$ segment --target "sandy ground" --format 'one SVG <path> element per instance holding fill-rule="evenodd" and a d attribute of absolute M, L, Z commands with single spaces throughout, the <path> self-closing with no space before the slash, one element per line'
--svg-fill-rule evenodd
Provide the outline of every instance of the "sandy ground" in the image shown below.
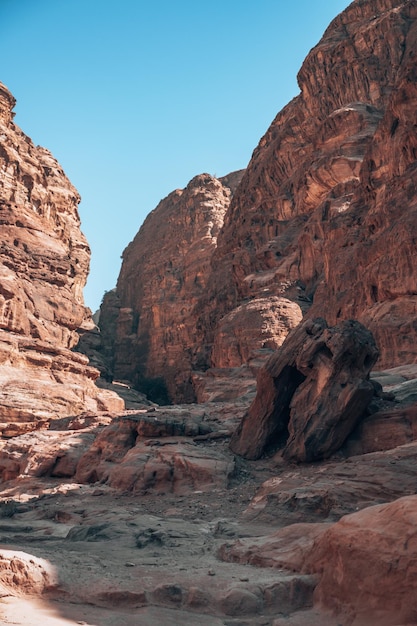
<path fill-rule="evenodd" d="M 219 558 L 219 547 L 247 538 L 263 536 L 291 523 L 333 521 L 342 515 L 375 503 L 392 500 L 415 492 L 417 442 L 392 450 L 345 459 L 340 455 L 326 462 L 302 466 L 287 466 L 278 457 L 251 462 L 235 458 L 236 470 L 227 487 L 177 494 L 150 493 L 145 495 L 118 492 L 104 484 L 80 485 L 68 479 L 25 477 L 3 484 L 0 502 L 11 501 L 15 509 L 9 517 L 0 506 L 0 624 L 56 626 L 82 624 L 86 626 L 350 626 L 351 622 L 332 617 L 313 608 L 313 592 L 316 581 L 311 577 L 271 567 L 260 567 L 234 562 L 225 562 Z M 21 551 L 25 565 L 7 565 L 6 550 Z M 43 575 L 37 559 L 43 559 L 56 574 L 53 584 Z M 229 441 L 220 439 L 204 444 L 225 452 Z M 38 582 L 32 588 L 31 567 Z"/>
<path fill-rule="evenodd" d="M 16 485 L 12 483 L 3 491 L 4 497 L 12 495 L 18 509 L 13 517 L 0 519 L 0 549 L 20 551 L 26 555 L 27 560 L 44 559 L 56 572 L 58 583 L 41 596 L 23 595 L 18 585 L 2 596 L 0 602 L 0 623 L 27 626 L 37 625 L 52 626 L 83 624 L 91 626 L 271 626 L 276 618 L 288 616 L 288 607 L 282 612 L 274 601 L 266 611 L 257 609 L 256 604 L 260 595 L 271 594 L 279 580 L 289 589 L 300 576 L 267 568 L 263 569 L 236 563 L 226 563 L 217 559 L 218 547 L 241 536 L 257 536 L 271 531 L 270 524 L 246 522 L 241 516 L 255 491 L 260 478 L 258 471 L 252 479 L 243 481 L 227 491 L 196 492 L 188 496 L 158 495 L 138 497 L 118 493 L 105 486 L 81 485 L 49 479 L 28 479 Z M 272 474 L 266 464 L 260 473 L 263 480 Z"/>

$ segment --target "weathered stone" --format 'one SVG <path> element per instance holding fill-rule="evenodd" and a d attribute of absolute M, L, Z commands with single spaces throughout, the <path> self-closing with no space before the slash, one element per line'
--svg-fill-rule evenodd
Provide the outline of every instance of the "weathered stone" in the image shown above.
<path fill-rule="evenodd" d="M 77 328 L 87 322 L 90 312 L 84 305 L 82 291 L 85 284 L 89 267 L 90 249 L 81 231 L 77 207 L 80 200 L 79 194 L 64 174 L 60 165 L 46 149 L 36 146 L 13 122 L 12 110 L 15 100 L 4 85 L 0 84 L 0 217 L 1 232 L 0 261 L 0 421 L 5 422 L 38 422 L 54 416 L 58 412 L 62 415 L 77 414 L 89 409 L 96 411 L 123 408 L 123 402 L 113 394 L 97 389 L 94 382 L 99 373 L 90 366 L 85 356 L 71 351 L 78 340 Z"/>
<path fill-rule="evenodd" d="M 211 358 L 212 367 L 221 368 L 238 367 L 260 357 L 266 360 L 268 350 L 272 351 L 281 346 L 289 331 L 294 328 L 301 322 L 302 314 L 300 307 L 295 303 L 284 298 L 271 297 L 269 298 L 259 298 L 243 304 L 221 319 L 216 330 Z"/>
<path fill-rule="evenodd" d="M 265 358 L 256 363 L 233 368 L 210 368 L 204 372 L 192 372 L 192 379 L 193 385 L 196 395 L 197 403 L 220 402 L 227 402 L 234 401 L 236 407 L 240 412 L 240 416 L 249 405 L 253 399 L 256 393 L 256 383 L 255 372 L 268 357 L 271 351 L 266 350 Z"/>
<path fill-rule="evenodd" d="M 0 480 L 6 481 L 25 476 L 33 476 L 40 477 L 45 476 L 68 477 L 74 476 L 79 460 L 92 444 L 95 437 L 93 433 L 85 432 L 57 432 L 45 430 L 41 430 L 14 437 L 13 439 L 0 441 Z"/>
<path fill-rule="evenodd" d="M 108 471 L 108 484 L 119 490 L 137 493 L 170 493 L 181 494 L 190 493 L 196 490 L 209 491 L 218 487 L 226 487 L 229 482 L 234 470 L 234 464 L 232 459 L 224 453 L 206 448 L 199 448 L 189 441 L 173 442 L 168 441 L 162 446 L 150 446 L 139 441 L 125 456 L 120 463 L 111 468 L 105 467 L 104 479 Z M 96 473 L 100 477 L 100 465 Z"/>
<path fill-rule="evenodd" d="M 410 624 L 415 622 L 417 611 L 417 600 L 415 592 L 415 584 L 417 573 L 417 545 L 415 528 L 417 523 L 417 496 L 408 496 L 390 503 L 371 507 L 344 517 L 319 537 L 311 550 L 306 556 L 303 570 L 319 573 L 320 580 L 315 592 L 316 602 L 339 613 L 349 612 L 352 622 L 354 617 L 360 616 L 360 623 Z"/>
<path fill-rule="evenodd" d="M 160 403 L 172 401 L 192 401 L 196 397 L 189 377 L 194 366 L 200 362 L 207 363 L 207 354 L 196 325 L 197 314 L 195 310 L 200 296 L 204 293 L 210 269 L 210 260 L 232 193 L 227 184 L 235 186 L 234 178 L 240 179 L 237 173 L 227 181 L 204 174 L 195 177 L 184 190 L 176 190 L 161 202 L 145 221 L 137 235 L 123 253 L 123 262 L 118 282 L 116 295 L 119 300 L 119 311 L 116 331 L 114 373 L 116 380 L 132 380 L 136 387 L 146 392 L 149 397 Z M 108 321 L 108 300 L 106 298 L 101 316 Z M 102 326 L 102 333 L 111 332 L 111 323 Z"/>
<path fill-rule="evenodd" d="M 261 567 L 269 567 L 294 571 L 301 571 L 306 555 L 312 548 L 316 539 L 324 533 L 329 527 L 330 523 L 299 523 L 289 525 L 267 536 L 253 537 L 240 539 L 232 544 L 225 544 L 219 548 L 218 556 L 223 560 L 229 562 L 236 562 Z"/>
<path fill-rule="evenodd" d="M 416 187 L 414 113 L 417 89 L 415 78 L 416 8 L 413 2 L 402 0 L 379 0 L 353 3 L 334 20 L 304 62 L 298 76 L 301 93 L 278 114 L 256 149 L 228 210 L 213 258 L 205 305 L 199 321 L 209 339 L 213 337 L 213 325 L 248 298 L 278 295 L 297 301 L 311 318 L 323 316 L 333 325 L 342 319 L 357 319 L 372 331 L 381 352 L 379 367 L 391 367 L 416 360 L 416 271 L 410 260 L 416 255 L 415 209 Z"/>
<path fill-rule="evenodd" d="M 374 393 L 374 387 L 368 379 L 370 370 L 378 358 L 378 352 L 371 334 L 359 322 L 347 321 L 333 328 L 329 328 L 324 320 L 319 318 L 313 321 L 307 320 L 289 335 L 281 348 L 268 361 L 259 374 L 257 396 L 233 437 L 230 445 L 234 452 L 251 459 L 259 458 L 265 450 L 284 442 L 284 458 L 300 461 L 310 461 L 327 457 L 337 450 L 357 424 Z"/>
<path fill-rule="evenodd" d="M 246 518 L 281 527 L 289 524 L 309 522 L 336 521 L 343 516 L 372 505 L 390 502 L 406 495 L 414 494 L 417 477 L 417 467 L 415 462 L 417 451 L 416 441 L 388 450 L 370 453 L 346 459 L 330 460 L 323 463 L 277 468 L 276 475 L 269 479 L 260 486 L 245 512 Z"/>
<path fill-rule="evenodd" d="M 243 588 L 236 587 L 228 590 L 224 593 L 220 599 L 220 605 L 222 610 L 226 615 L 237 616 L 248 616 L 260 613 L 263 605 L 262 598 L 248 590 Z"/>
<path fill-rule="evenodd" d="M 211 428 L 200 421 L 164 417 L 161 413 L 154 412 L 147 415 L 129 416 L 117 419 L 99 434 L 92 445 L 82 456 L 77 466 L 76 479 L 81 482 L 106 482 L 117 490 L 145 493 L 153 492 L 162 493 L 187 493 L 195 489 L 208 490 L 214 487 L 227 485 L 234 468 L 233 459 L 219 451 L 204 449 L 195 444 L 192 437 L 203 437 L 210 433 Z"/>
<path fill-rule="evenodd" d="M 363 454 L 378 451 L 388 450 L 411 442 L 417 440 L 417 404 L 412 404 L 408 406 L 397 405 L 390 409 L 381 410 L 371 415 L 364 418 L 352 432 L 345 442 L 341 449 L 347 456 Z"/>
<path fill-rule="evenodd" d="M 58 578 L 55 570 L 47 560 L 33 556 L 21 551 L 2 549 L 0 553 L 0 588 L 3 595 L 9 595 L 14 593 L 41 594 L 58 586 Z"/>

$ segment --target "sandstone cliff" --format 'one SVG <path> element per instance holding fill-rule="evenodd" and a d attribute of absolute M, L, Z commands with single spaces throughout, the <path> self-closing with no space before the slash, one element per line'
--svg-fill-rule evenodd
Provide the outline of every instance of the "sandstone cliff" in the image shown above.
<path fill-rule="evenodd" d="M 0 437 L 0 533 L 9 550 L 0 550 L 1 621 L 18 624 L 147 624 L 288 626 L 393 625 L 416 623 L 417 425 L 417 364 L 369 374 L 378 354 L 371 336 L 357 321 L 338 321 L 334 328 L 311 315 L 323 312 L 329 320 L 356 315 L 373 327 L 387 363 L 415 359 L 414 342 L 414 140 L 415 80 L 412 60 L 417 2 L 355 1 L 331 26 L 300 72 L 301 94 L 276 118 L 229 202 L 238 175 L 219 180 L 204 174 L 160 203 L 126 251 L 117 289 L 105 295 L 100 324 L 102 341 L 96 328 L 90 338 L 103 374 L 129 378 L 175 398 L 214 397 L 205 375 L 217 388 L 223 371 L 225 389 L 254 371 L 302 316 L 307 316 L 260 372 L 257 398 L 250 408 L 248 395 L 230 402 L 147 408 L 116 414 L 62 416 L 74 409 L 100 407 L 91 382 L 97 374 L 82 355 L 71 353 L 77 325 L 88 328 L 80 292 L 89 258 L 76 216 L 77 196 L 51 155 L 46 176 L 44 155 L 12 123 L 13 98 L 2 86 L 0 96 L 4 233 L 0 289 L 5 304 L 0 338 L 1 410 L 17 419 L 58 412 L 45 429 L 12 437 Z M 325 461 L 287 465 L 287 459 L 306 461 L 331 455 L 358 419 L 362 419 L 338 453 Z M 282 456 L 269 436 L 283 433 L 287 442 Z M 34 604 L 30 596 L 42 594 L 45 604 Z M 262 455 L 256 463 L 234 455 L 250 457 Z"/>
<path fill-rule="evenodd" d="M 207 286 L 211 259 L 236 180 L 241 176 L 237 172 L 227 180 L 219 180 L 207 174 L 195 177 L 184 190 L 176 190 L 163 200 L 148 217 L 136 237 L 123 253 L 123 262 L 117 286 L 120 309 L 116 330 L 114 375 L 118 378 L 131 380 L 150 394 L 152 398 L 164 402 L 169 398 L 174 401 L 194 399 L 194 394 L 190 379 L 191 365 L 206 366 L 210 347 L 205 345 L 202 329 L 198 328 L 195 308 Z M 107 306 L 102 309 L 106 316 Z"/>
<path fill-rule="evenodd" d="M 0 215 L 2 239 L 0 250 L 0 421 L 37 421 L 59 413 L 64 415 L 121 406 L 119 401 L 107 392 L 101 392 L 93 384 L 99 373 L 89 366 L 86 356 L 71 351 L 78 340 L 77 328 L 89 321 L 89 313 L 84 305 L 82 292 L 89 269 L 90 249 L 81 231 L 77 207 L 80 197 L 53 156 L 45 149 L 35 145 L 13 122 L 14 98 L 4 85 L 0 84 Z"/>
<path fill-rule="evenodd" d="M 411 260 L 416 252 L 416 157 L 415 122 L 416 86 L 413 53 L 416 44 L 417 6 L 412 0 L 356 0 L 330 24 L 319 44 L 308 55 L 298 75 L 300 93 L 279 113 L 260 142 L 231 200 L 225 186 L 207 176 L 196 177 L 184 191 L 176 191 L 161 203 L 126 250 L 116 292 L 121 306 L 116 340 L 115 375 L 148 385 L 151 378 L 175 401 L 193 399 L 192 372 L 199 369 L 237 367 L 249 362 L 265 346 L 278 347 L 287 333 L 304 315 L 325 317 L 331 325 L 348 318 L 358 319 L 372 330 L 381 353 L 378 368 L 416 361 L 417 275 Z M 292 305 L 293 313 L 278 338 L 273 327 L 286 318 L 277 313 L 270 325 L 271 305 L 280 297 L 286 310 Z M 255 324 L 253 314 L 255 309 L 260 313 Z"/>
<path fill-rule="evenodd" d="M 312 302 L 309 316 L 323 315 L 331 324 L 340 319 L 357 318 L 372 330 L 381 352 L 378 367 L 416 361 L 415 323 L 417 276 L 411 260 L 415 253 L 415 157 L 414 113 L 416 93 L 414 54 L 417 10 L 415 2 L 392 0 L 354 2 L 332 22 L 318 45 L 310 52 L 299 73 L 300 94 L 276 118 L 258 146 L 227 214 L 214 257 L 214 270 L 209 287 L 207 315 L 219 317 L 246 297 L 255 297 L 261 293 L 284 294 L 292 300 L 297 293 Z"/>
<path fill-rule="evenodd" d="M 126 248 L 116 290 L 107 294 L 104 298 L 99 322 L 102 338 L 101 355 L 108 354 L 106 367 L 112 369 L 116 379 L 130 381 L 157 402 L 188 402 L 209 396 L 200 374 L 209 368 L 227 370 L 244 366 L 280 346 L 289 330 L 298 324 L 302 317 L 298 304 L 281 297 L 261 297 L 244 301 L 221 320 L 217 326 L 214 338 L 208 335 L 206 326 L 199 321 L 206 308 L 207 285 L 212 273 L 211 262 L 221 227 L 232 196 L 244 172 L 234 172 L 219 180 L 205 173 L 195 177 L 184 190 L 176 190 L 163 200 L 148 217 L 133 241 Z"/>

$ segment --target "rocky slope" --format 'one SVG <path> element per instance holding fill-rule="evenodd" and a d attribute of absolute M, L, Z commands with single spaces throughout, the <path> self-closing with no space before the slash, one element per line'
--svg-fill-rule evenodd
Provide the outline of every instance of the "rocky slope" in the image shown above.
<path fill-rule="evenodd" d="M 139 382 L 139 378 L 158 380 L 171 399 L 188 401 L 197 395 L 192 372 L 199 369 L 236 367 L 249 362 L 265 346 L 277 347 L 301 315 L 325 317 L 330 324 L 354 317 L 371 329 L 380 350 L 379 368 L 417 361 L 415 334 L 417 283 L 413 263 L 416 235 L 415 203 L 416 193 L 414 113 L 416 94 L 413 53 L 416 43 L 416 6 L 412 0 L 357 0 L 332 22 L 317 46 L 308 55 L 298 75 L 300 94 L 279 113 L 260 142 L 230 202 L 219 183 L 207 177 L 197 177 L 184 192 L 175 192 L 154 211 L 125 253 L 117 288 L 121 309 L 117 338 L 115 374 Z M 295 318 L 283 324 L 281 339 L 273 328 L 286 317 L 269 309 L 273 296 L 292 303 Z M 191 216 L 217 214 L 211 240 L 192 224 Z M 255 307 L 259 311 L 258 338 L 245 333 Z M 166 235 L 168 205 L 171 239 Z"/>
<path fill-rule="evenodd" d="M 89 322 L 89 313 L 84 306 L 82 292 L 88 272 L 90 252 L 87 242 L 81 232 L 77 208 L 80 198 L 58 163 L 46 149 L 36 146 L 13 122 L 14 98 L 4 85 L 0 84 L 0 213 L 2 238 L 0 250 L 0 417 L 3 432 L 7 422 L 37 422 L 57 414 L 66 415 L 89 410 L 102 410 L 122 408 L 123 404 L 109 392 L 98 390 L 94 384 L 99 372 L 89 366 L 87 357 L 71 350 L 78 341 L 77 328 Z"/>
<path fill-rule="evenodd" d="M 277 454 L 253 462 L 233 455 L 228 442 L 247 404 L 236 402 L 159 407 L 113 415 L 52 419 L 48 429 L 0 441 L 0 471 L 2 483 L 0 502 L 0 531 L 3 545 L 0 550 L 1 623 L 108 626 L 116 624 L 238 626 L 354 626 L 415 624 L 415 583 L 417 499 L 415 495 L 417 445 L 415 441 L 385 451 L 346 457 L 341 455 L 312 464 L 290 465 Z M 404 369 L 384 373 L 387 383 L 396 382 L 396 398 L 404 397 L 417 382 L 415 367 L 414 379 L 404 380 Z"/>

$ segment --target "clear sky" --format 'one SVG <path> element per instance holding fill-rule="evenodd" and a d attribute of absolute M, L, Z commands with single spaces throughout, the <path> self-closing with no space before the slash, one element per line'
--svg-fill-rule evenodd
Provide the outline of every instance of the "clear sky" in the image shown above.
<path fill-rule="evenodd" d="M 257 143 L 281 108 L 298 93 L 296 75 L 307 53 L 319 40 L 331 20 L 351 3 L 347 0 L 215 0 L 207 2 L 175 0 L 0 0 L 0 79 L 11 91 L 17 100 L 15 121 L 34 142 L 47 148 L 52 152 L 82 196 L 80 208 L 82 227 L 92 249 L 90 277 L 84 293 L 86 303 L 93 311 L 98 308 L 104 292 L 115 286 L 120 268 L 122 251 L 135 235 L 147 214 L 172 190 L 184 187 L 194 175 L 204 172 L 219 176 L 246 166 Z"/>

